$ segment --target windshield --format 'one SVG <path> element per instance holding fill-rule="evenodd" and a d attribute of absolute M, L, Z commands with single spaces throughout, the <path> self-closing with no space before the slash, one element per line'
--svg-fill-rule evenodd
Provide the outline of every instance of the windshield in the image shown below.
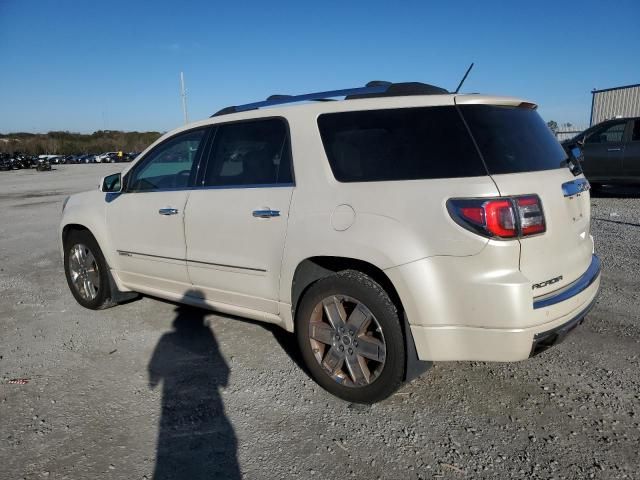
<path fill-rule="evenodd" d="M 556 169 L 566 167 L 568 158 L 566 153 L 551 131 L 536 111 L 529 108 L 487 105 L 463 105 L 459 108 L 469 127 L 483 157 L 490 174 L 506 174 Z"/>

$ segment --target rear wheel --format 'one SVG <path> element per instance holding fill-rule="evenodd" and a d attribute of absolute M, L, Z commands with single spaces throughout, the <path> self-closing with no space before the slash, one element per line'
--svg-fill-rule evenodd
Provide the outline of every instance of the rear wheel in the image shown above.
<path fill-rule="evenodd" d="M 404 376 L 405 356 L 405 344 L 397 309 L 385 291 L 371 278 L 361 272 L 346 270 L 322 279 L 311 286 L 302 298 L 296 316 L 298 342 L 305 362 L 314 379 L 329 392 L 347 401 L 362 403 L 373 403 L 389 396 L 402 384 Z"/>
<path fill-rule="evenodd" d="M 87 231 L 71 231 L 64 246 L 64 261 L 65 273 L 69 287 L 74 297 L 79 304 L 88 309 L 101 309 L 113 305 L 106 262 L 100 249 L 94 237 Z"/>

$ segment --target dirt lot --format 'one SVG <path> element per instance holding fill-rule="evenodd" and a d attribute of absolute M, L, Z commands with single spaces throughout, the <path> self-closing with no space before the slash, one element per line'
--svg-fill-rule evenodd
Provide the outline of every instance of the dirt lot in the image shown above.
<path fill-rule="evenodd" d="M 56 237 L 62 201 L 68 194 L 96 187 L 101 176 L 121 168 L 119 164 L 58 166 L 53 172 L 17 171 L 0 173 L 0 479 L 153 478 L 227 478 L 454 478 L 640 478 L 640 192 L 612 190 L 593 199 L 593 232 L 604 266 L 602 296 L 589 318 L 563 344 L 538 357 L 517 364 L 441 363 L 382 404 L 366 407 L 341 402 L 317 387 L 299 366 L 291 336 L 269 326 L 146 298 L 97 313 L 77 306 L 65 283 Z M 25 386 L 8 382 L 21 377 L 29 380 Z"/>

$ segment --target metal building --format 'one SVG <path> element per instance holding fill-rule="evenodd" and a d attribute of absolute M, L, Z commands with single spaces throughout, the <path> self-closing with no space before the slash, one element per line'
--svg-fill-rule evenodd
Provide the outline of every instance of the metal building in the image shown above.
<path fill-rule="evenodd" d="M 640 116 L 640 84 L 629 85 L 599 90 L 592 90 L 592 104 L 590 125 L 596 124 L 608 119 L 619 117 L 635 117 Z"/>

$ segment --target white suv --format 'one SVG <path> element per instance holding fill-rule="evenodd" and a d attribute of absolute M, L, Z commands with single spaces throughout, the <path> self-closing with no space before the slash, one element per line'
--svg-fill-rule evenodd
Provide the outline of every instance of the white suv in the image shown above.
<path fill-rule="evenodd" d="M 566 154 L 530 103 L 513 97 L 453 94 L 432 85 L 375 83 L 361 88 L 290 97 L 275 96 L 264 102 L 226 108 L 210 118 L 165 134 L 121 173 L 104 177 L 100 190 L 73 195 L 65 203 L 60 231 L 65 270 L 70 290 L 81 305 L 98 310 L 137 292 L 275 324 L 296 333 L 304 360 L 317 383 L 348 401 L 373 402 L 386 397 L 434 360 L 521 361 L 552 345 L 583 320 L 598 294 L 601 264 L 594 254 L 590 226 L 589 184 L 581 174 L 576 152 Z M 343 96 L 344 101 L 324 101 Z"/>

